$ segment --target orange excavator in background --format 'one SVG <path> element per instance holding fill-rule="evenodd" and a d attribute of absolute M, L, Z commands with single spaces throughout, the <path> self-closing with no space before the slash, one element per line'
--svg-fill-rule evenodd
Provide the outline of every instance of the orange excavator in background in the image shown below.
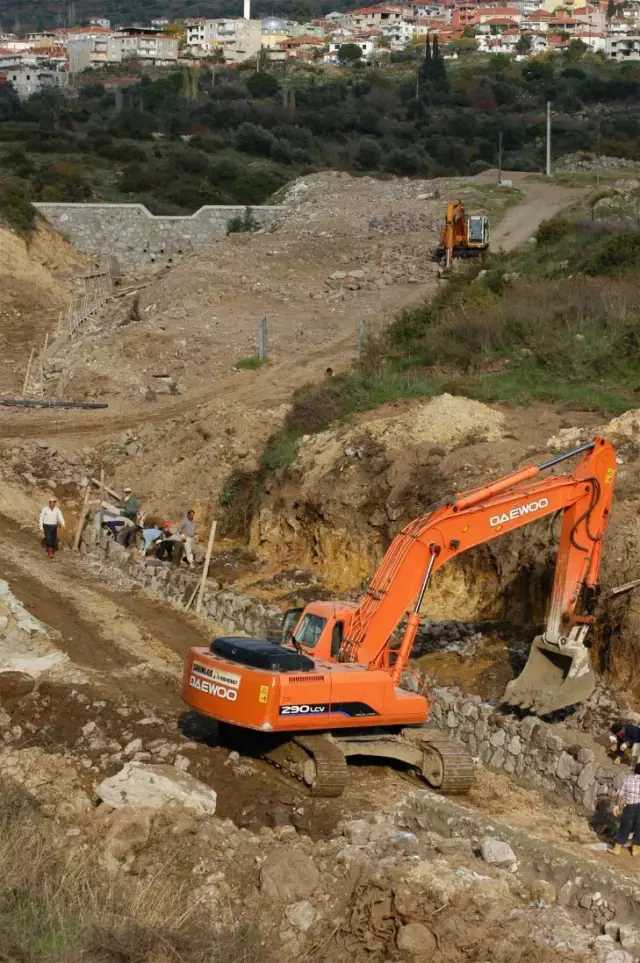
<path fill-rule="evenodd" d="M 198 713 L 217 720 L 228 736 L 252 733 L 250 748 L 305 782 L 316 795 L 339 795 L 347 779 L 346 757 L 371 756 L 399 760 L 417 771 L 429 785 L 446 793 L 466 792 L 473 779 L 473 763 L 465 748 L 426 726 L 432 712 L 432 700 L 418 679 L 413 692 L 402 686 L 430 578 L 442 565 L 470 549 L 557 512 L 562 518 L 553 590 L 544 634 L 535 639 L 524 672 L 509 684 L 503 701 L 544 714 L 585 700 L 596 684 L 585 641 L 594 616 L 602 542 L 610 513 L 616 462 L 611 444 L 601 437 L 539 465 L 525 467 L 477 489 L 462 493 L 408 524 L 393 540 L 360 603 L 321 601 L 284 613 L 282 643 L 236 637 L 214 639 L 210 646 L 191 648 L 186 661 L 182 697 Z M 537 479 L 542 472 L 579 453 L 582 457 L 573 472 Z M 406 622 L 399 646 L 393 646 L 393 633 L 406 616 Z"/>
<path fill-rule="evenodd" d="M 466 215 L 461 200 L 447 202 L 445 217 L 445 223 L 440 232 L 440 242 L 436 250 L 436 258 L 447 269 L 452 267 L 454 258 L 467 258 L 479 256 L 487 252 L 489 247 L 489 228 L 487 216 L 481 215 Z"/>

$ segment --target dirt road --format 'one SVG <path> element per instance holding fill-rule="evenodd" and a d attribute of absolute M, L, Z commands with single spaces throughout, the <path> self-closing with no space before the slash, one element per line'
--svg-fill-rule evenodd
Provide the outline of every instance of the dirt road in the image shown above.
<path fill-rule="evenodd" d="M 549 219 L 578 201 L 584 194 L 584 188 L 568 188 L 545 182 L 534 175 L 517 172 L 503 172 L 503 179 L 509 181 L 526 195 L 522 202 L 508 210 L 504 217 L 491 233 L 492 249 L 508 252 L 525 243 L 536 231 L 542 222 Z M 495 183 L 496 171 L 489 171 L 479 176 L 485 183 Z"/>

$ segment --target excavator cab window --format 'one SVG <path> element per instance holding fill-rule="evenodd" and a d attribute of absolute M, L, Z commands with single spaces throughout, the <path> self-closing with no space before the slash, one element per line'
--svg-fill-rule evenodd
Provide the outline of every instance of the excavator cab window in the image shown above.
<path fill-rule="evenodd" d="M 316 615 L 308 614 L 304 616 L 296 633 L 296 640 L 299 644 L 308 648 L 313 648 L 317 643 L 326 623 L 326 619 Z"/>
<path fill-rule="evenodd" d="M 340 621 L 335 623 L 332 631 L 331 646 L 331 656 L 334 658 L 338 656 L 343 641 L 344 627 L 344 623 Z"/>
<path fill-rule="evenodd" d="M 485 233 L 485 218 L 482 216 L 470 216 L 468 220 L 468 242 L 481 244 L 486 242 Z"/>
<path fill-rule="evenodd" d="M 281 644 L 286 645 L 290 643 L 292 634 L 302 614 L 303 610 L 302 608 L 294 608 L 286 611 L 283 617 L 281 627 Z"/>

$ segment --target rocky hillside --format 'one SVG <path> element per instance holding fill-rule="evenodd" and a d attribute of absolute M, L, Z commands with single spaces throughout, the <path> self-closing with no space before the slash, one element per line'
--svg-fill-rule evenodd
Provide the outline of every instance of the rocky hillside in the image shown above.
<path fill-rule="evenodd" d="M 567 411 L 560 415 L 546 406 L 531 410 L 492 406 L 445 394 L 426 402 L 396 403 L 358 417 L 353 423 L 301 439 L 295 460 L 267 483 L 266 496 L 251 528 L 251 543 L 259 554 L 288 567 L 302 566 L 320 575 L 327 590 L 356 590 L 373 571 L 395 533 L 441 498 L 485 483 L 524 464 L 538 463 L 600 432 L 616 446 L 619 464 L 613 513 L 604 548 L 601 577 L 604 591 L 640 575 L 637 469 L 640 458 L 640 413 L 634 410 L 603 425 L 597 415 Z M 522 629 L 542 622 L 548 602 L 555 553 L 553 525 L 544 520 L 471 551 L 435 575 L 422 611 L 428 620 L 505 620 Z M 640 684 L 637 639 L 639 603 L 632 593 L 609 607 L 605 623 L 614 622 L 618 634 L 613 649 L 606 652 L 605 663 L 621 683 L 634 689 Z"/>

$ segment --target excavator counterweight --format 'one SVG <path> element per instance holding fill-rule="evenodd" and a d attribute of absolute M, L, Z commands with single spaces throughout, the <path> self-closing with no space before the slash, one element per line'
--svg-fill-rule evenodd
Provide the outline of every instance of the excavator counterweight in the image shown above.
<path fill-rule="evenodd" d="M 524 673 L 508 685 L 504 701 L 543 715 L 587 699 L 595 685 L 587 645 L 597 597 L 602 541 L 610 513 L 616 466 L 614 450 L 606 439 L 598 438 L 539 466 L 529 465 L 440 505 L 409 524 L 394 538 L 360 602 L 318 601 L 285 613 L 281 644 L 254 639 L 228 638 L 215 639 L 209 648 L 191 648 L 185 665 L 183 698 L 194 710 L 219 721 L 229 731 L 250 733 L 266 759 L 305 782 L 315 794 L 336 795 L 346 781 L 346 757 L 369 756 L 400 761 L 415 770 L 428 784 L 445 792 L 465 792 L 471 783 L 474 765 L 466 749 L 425 726 L 431 715 L 432 700 L 425 687 L 409 692 L 402 684 L 431 578 L 444 563 L 466 551 L 543 518 L 558 515 L 561 521 L 555 576 L 545 631 L 534 641 Z M 572 474 L 540 475 L 568 458 L 582 456 Z M 402 621 L 405 627 L 399 647 L 391 642 Z"/>

